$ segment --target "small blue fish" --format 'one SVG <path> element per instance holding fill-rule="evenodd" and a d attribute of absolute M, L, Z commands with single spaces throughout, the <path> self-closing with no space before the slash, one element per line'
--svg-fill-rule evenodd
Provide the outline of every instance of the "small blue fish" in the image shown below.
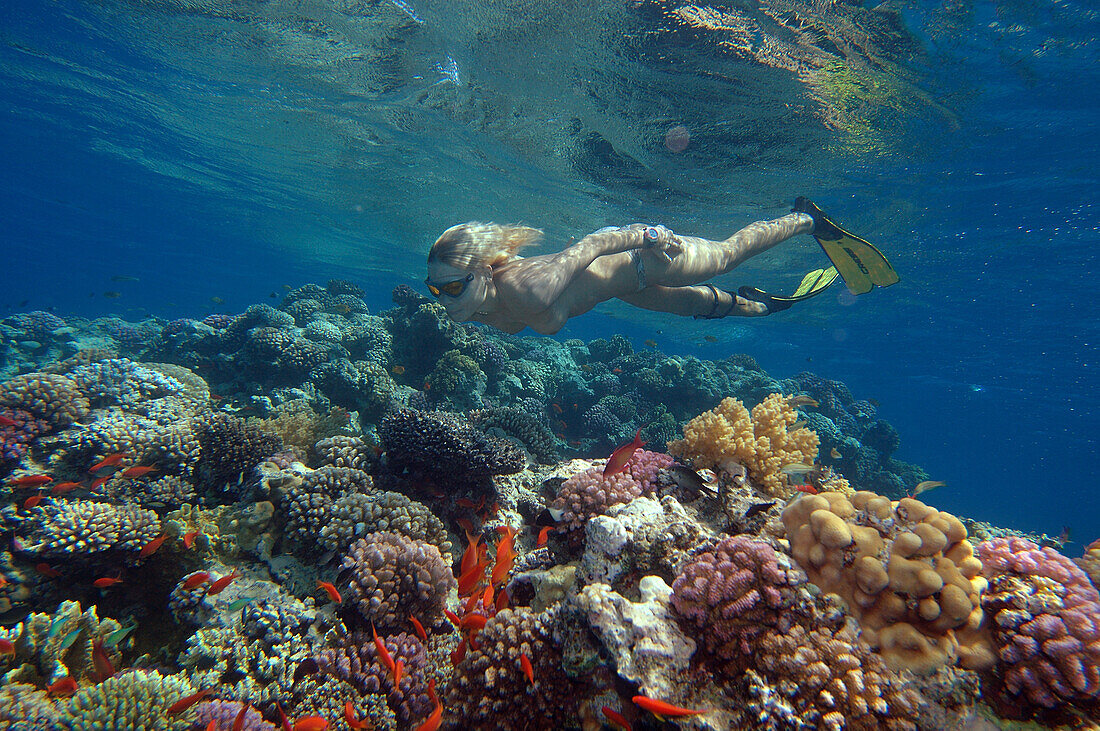
<path fill-rule="evenodd" d="M 55 638 L 67 621 L 68 617 L 60 617 L 56 619 L 52 623 L 46 638 L 47 642 Z"/>
<path fill-rule="evenodd" d="M 105 638 L 104 645 L 108 647 L 112 647 L 118 644 L 131 632 L 136 628 L 137 624 L 135 623 L 119 629 L 111 633 Z"/>
<path fill-rule="evenodd" d="M 81 627 L 72 631 L 65 636 L 60 643 L 60 647 L 62 650 L 67 649 L 75 642 L 83 630 Z"/>

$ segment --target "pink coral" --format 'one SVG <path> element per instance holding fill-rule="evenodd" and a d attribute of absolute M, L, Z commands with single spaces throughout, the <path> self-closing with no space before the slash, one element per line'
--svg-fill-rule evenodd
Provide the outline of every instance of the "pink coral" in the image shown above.
<path fill-rule="evenodd" d="M 1014 701 L 1026 700 L 1039 709 L 1055 708 L 1070 702 L 1100 702 L 1100 596 L 1086 574 L 1069 559 L 1051 548 L 1042 548 L 1024 538 L 995 538 L 980 544 L 977 549 L 983 565 L 983 573 L 991 583 L 982 603 L 990 619 L 989 623 L 1003 668 L 1005 690 Z"/>
<path fill-rule="evenodd" d="M 586 520 L 596 515 L 604 514 L 611 506 L 629 502 L 643 494 L 642 485 L 628 472 L 623 472 L 604 478 L 601 467 L 594 467 L 572 476 L 562 484 L 553 505 L 557 509 L 564 511 L 563 520 L 573 529 L 580 528 Z"/>
<path fill-rule="evenodd" d="M 740 536 L 723 539 L 711 552 L 702 553 L 684 567 L 673 584 L 672 605 L 678 615 L 699 630 L 708 649 L 722 659 L 728 660 L 752 653 L 752 645 L 765 630 L 775 626 L 786 599 L 785 592 L 789 583 L 786 574 L 778 565 L 776 552 L 768 543 Z"/>
<path fill-rule="evenodd" d="M 641 486 L 643 494 L 651 494 L 655 488 L 654 482 L 659 471 L 671 465 L 674 460 L 672 455 L 640 449 L 635 451 L 626 464 L 626 471 Z"/>

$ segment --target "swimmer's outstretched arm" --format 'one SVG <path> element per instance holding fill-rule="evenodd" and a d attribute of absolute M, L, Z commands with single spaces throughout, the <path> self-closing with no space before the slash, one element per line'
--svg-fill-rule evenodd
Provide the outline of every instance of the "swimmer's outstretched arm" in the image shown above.
<path fill-rule="evenodd" d="M 576 276 L 600 257 L 644 248 L 655 244 L 659 247 L 675 245 L 676 240 L 671 231 L 657 226 L 658 240 L 646 239 L 645 233 L 648 227 L 640 225 L 617 229 L 606 229 L 588 235 L 566 249 L 556 254 L 541 256 L 523 260 L 513 269 L 509 278 L 509 285 L 523 292 L 534 308 L 540 310 L 551 306 Z"/>

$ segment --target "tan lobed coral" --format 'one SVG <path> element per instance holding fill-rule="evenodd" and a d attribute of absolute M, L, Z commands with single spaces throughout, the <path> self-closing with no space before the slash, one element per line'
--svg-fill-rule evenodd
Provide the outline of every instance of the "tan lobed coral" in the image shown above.
<path fill-rule="evenodd" d="M 782 515 L 793 557 L 807 573 L 811 581 L 825 591 L 841 595 L 860 624 L 865 639 L 884 656 L 890 666 L 926 673 L 958 660 L 967 669 L 984 669 L 994 662 L 990 647 L 975 634 L 982 620 L 980 597 L 987 583 L 980 575 L 982 565 L 974 553 L 963 524 L 955 517 L 908 497 L 896 502 L 862 490 L 849 497 L 833 492 L 803 496 L 788 505 Z"/>
<path fill-rule="evenodd" d="M 683 428 L 684 439 L 671 441 L 668 446 L 669 454 L 692 460 L 694 465 L 727 472 L 735 471 L 734 464 L 741 464 L 748 470 L 750 478 L 768 494 L 784 497 L 792 493 L 781 470 L 786 465 L 799 463 L 812 464 L 817 455 L 819 440 L 815 432 L 805 428 L 790 429 L 798 419 L 797 413 L 782 394 L 771 394 L 749 412 L 740 401 L 726 397 L 717 407 L 690 420 Z"/>

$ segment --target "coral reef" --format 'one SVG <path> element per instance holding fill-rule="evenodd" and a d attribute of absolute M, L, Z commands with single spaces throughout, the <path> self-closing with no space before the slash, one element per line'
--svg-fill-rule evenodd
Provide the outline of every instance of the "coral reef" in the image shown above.
<path fill-rule="evenodd" d="M 1054 709 L 1071 703 L 1088 704 L 1096 711 L 1100 710 L 1100 596 L 1086 574 L 1069 559 L 1048 547 L 1042 548 L 1023 538 L 998 538 L 978 544 L 977 550 L 989 587 L 981 602 L 989 617 L 988 628 L 994 639 L 998 657 L 1003 666 L 1003 690 L 1014 706 L 1023 705 L 1041 709 Z"/>
<path fill-rule="evenodd" d="M 21 518 L 18 530 L 21 537 L 21 550 L 45 557 L 65 556 L 79 558 L 111 550 L 136 553 L 160 534 L 161 524 L 156 512 L 131 505 L 117 506 L 107 503 L 77 500 L 58 503 L 44 504 L 34 508 L 29 517 Z"/>
<path fill-rule="evenodd" d="M 892 666 L 925 673 L 955 661 L 957 655 L 964 667 L 976 669 L 987 667 L 992 659 L 984 643 L 963 644 L 958 636 L 978 628 L 982 619 L 980 596 L 987 582 L 980 576 L 982 566 L 967 538 L 966 529 L 957 518 L 908 497 L 896 502 L 862 490 L 850 498 L 835 492 L 803 496 L 786 507 L 782 515 L 793 556 L 815 585 L 844 597 L 872 647 L 877 648 Z"/>
<path fill-rule="evenodd" d="M 790 464 L 812 464 L 816 458 L 819 440 L 815 433 L 805 428 L 793 428 L 799 416 L 781 394 L 772 394 L 749 412 L 739 400 L 724 398 L 719 406 L 694 418 L 684 426 L 684 439 L 669 443 L 669 452 L 675 456 L 691 460 L 696 466 L 729 472 L 734 464 L 740 464 L 748 469 L 750 478 L 768 495 L 785 496 L 792 492 L 781 469 Z"/>
<path fill-rule="evenodd" d="M 185 679 L 177 675 L 165 676 L 154 670 L 134 670 L 116 675 L 96 685 L 81 689 L 62 707 L 59 728 L 71 731 L 97 731 L 101 729 L 147 729 L 151 731 L 185 731 L 191 727 L 191 718 L 182 715 L 172 716 L 167 714 L 168 707 L 196 691 Z"/>
<path fill-rule="evenodd" d="M 442 619 L 447 596 L 457 585 L 449 567 L 436 546 L 392 532 L 370 533 L 351 544 L 342 563 L 345 579 L 339 586 L 350 617 L 365 625 L 373 624 L 383 630 L 407 627 L 409 615 L 415 617 L 425 626 L 437 623 Z"/>

